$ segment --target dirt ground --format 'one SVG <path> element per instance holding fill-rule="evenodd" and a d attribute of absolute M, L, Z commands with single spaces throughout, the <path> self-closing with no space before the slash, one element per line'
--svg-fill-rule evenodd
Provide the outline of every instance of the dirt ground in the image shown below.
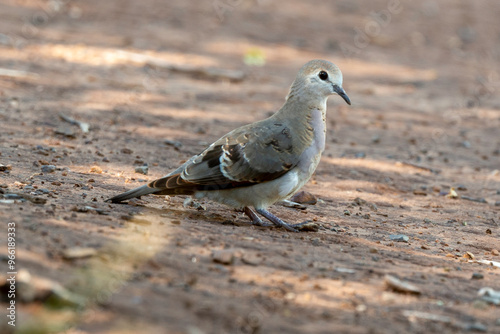
<path fill-rule="evenodd" d="M 500 1 L 323 1 L 213 0 L 200 2 L 143 0 L 75 1 L 0 0 L 0 216 L 2 238 L 0 276 L 7 276 L 7 223 L 16 224 L 17 333 L 443 333 L 472 332 L 500 333 L 500 306 L 484 301 L 477 293 L 484 287 L 500 291 L 499 243 L 500 203 Z M 183 204 L 185 199 L 148 196 L 125 205 L 107 204 L 103 199 L 162 176 L 233 128 L 267 117 L 280 107 L 299 66 L 314 58 L 328 59 L 341 67 L 352 107 L 336 96 L 329 99 L 327 145 L 318 170 L 304 189 L 317 197 L 318 202 L 301 210 L 275 205 L 269 210 L 292 223 L 311 219 L 322 225 L 318 232 L 290 233 L 282 229 L 251 226 L 244 215 L 212 202 L 201 202 L 206 211 Z M 412 285 L 415 291 L 403 292 L 389 285 L 390 276 Z M 88 132 L 62 119 L 60 114 L 91 125 Z M 134 169 L 147 163 L 148 175 L 137 174 Z M 1 317 L 2 334 L 14 330 Z M 393 240 L 394 235 L 407 235 L 406 243 Z M 7 293 L 2 289 L 2 310 L 7 306 Z"/>

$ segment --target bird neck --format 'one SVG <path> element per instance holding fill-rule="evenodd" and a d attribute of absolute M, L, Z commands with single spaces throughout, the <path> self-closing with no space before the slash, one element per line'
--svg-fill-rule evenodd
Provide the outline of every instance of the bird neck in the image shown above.
<path fill-rule="evenodd" d="M 314 111 L 320 111 L 323 115 L 326 113 L 327 103 L 327 97 L 321 96 L 318 94 L 309 92 L 306 94 L 303 93 L 301 94 L 296 91 L 291 90 L 287 97 L 285 103 L 282 107 L 277 114 L 280 116 L 283 116 L 287 118 L 294 118 L 305 119 L 310 118 Z"/>
<path fill-rule="evenodd" d="M 324 94 L 316 90 L 310 89 L 312 88 L 305 83 L 306 82 L 295 80 L 291 86 L 284 105 L 281 110 L 287 110 L 287 113 L 292 113 L 297 112 L 303 115 L 305 110 L 311 110 L 318 109 L 316 110 L 326 111 L 326 106 L 327 96 L 324 96 Z"/>
<path fill-rule="evenodd" d="M 288 125 L 298 142 L 294 145 L 298 147 L 301 145 L 307 146 L 316 141 L 319 146 L 318 150 L 322 151 L 324 148 L 324 139 L 326 128 L 326 97 L 320 97 L 315 94 L 289 94 L 285 103 L 279 111 L 273 116 L 277 121 L 282 122 Z"/>

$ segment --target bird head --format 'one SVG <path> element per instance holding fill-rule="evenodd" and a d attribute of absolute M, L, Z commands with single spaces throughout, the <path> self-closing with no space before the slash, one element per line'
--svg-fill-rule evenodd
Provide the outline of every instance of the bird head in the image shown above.
<path fill-rule="evenodd" d="M 312 60 L 307 63 L 300 69 L 294 82 L 292 85 L 288 98 L 291 96 L 296 96 L 305 93 L 309 96 L 325 99 L 330 95 L 336 94 L 342 97 L 346 103 L 350 105 L 351 102 L 344 89 L 342 88 L 343 78 L 341 71 L 336 65 L 328 61 L 322 60 Z"/>

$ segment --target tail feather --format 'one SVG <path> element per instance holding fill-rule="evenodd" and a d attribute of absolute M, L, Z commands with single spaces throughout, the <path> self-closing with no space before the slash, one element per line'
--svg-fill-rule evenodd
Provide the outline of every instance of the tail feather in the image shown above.
<path fill-rule="evenodd" d="M 106 200 L 107 201 L 109 201 L 113 203 L 119 203 L 129 199 L 146 195 L 152 194 L 156 192 L 158 192 L 159 189 L 154 188 L 150 187 L 146 184 L 137 188 L 135 188 L 121 194 L 115 196 Z"/>
<path fill-rule="evenodd" d="M 181 174 L 175 174 L 173 175 L 168 175 L 162 178 L 153 181 L 148 184 L 135 188 L 106 200 L 106 202 L 119 203 L 127 200 L 133 198 L 151 194 L 158 195 L 192 195 L 196 189 L 196 185 L 186 181 L 181 178 Z"/>

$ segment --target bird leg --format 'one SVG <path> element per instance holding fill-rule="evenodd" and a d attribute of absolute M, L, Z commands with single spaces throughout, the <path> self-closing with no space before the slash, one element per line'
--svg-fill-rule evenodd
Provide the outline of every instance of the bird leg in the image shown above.
<path fill-rule="evenodd" d="M 259 226 L 266 226 L 266 225 L 257 215 L 252 209 L 248 207 L 244 207 L 243 212 L 251 219 L 252 223 L 253 224 Z"/>
<path fill-rule="evenodd" d="M 261 214 L 264 217 L 276 225 L 276 226 L 285 228 L 286 229 L 293 232 L 298 232 L 298 230 L 297 230 L 282 220 L 266 210 L 262 209 L 256 209 L 257 213 Z"/>

